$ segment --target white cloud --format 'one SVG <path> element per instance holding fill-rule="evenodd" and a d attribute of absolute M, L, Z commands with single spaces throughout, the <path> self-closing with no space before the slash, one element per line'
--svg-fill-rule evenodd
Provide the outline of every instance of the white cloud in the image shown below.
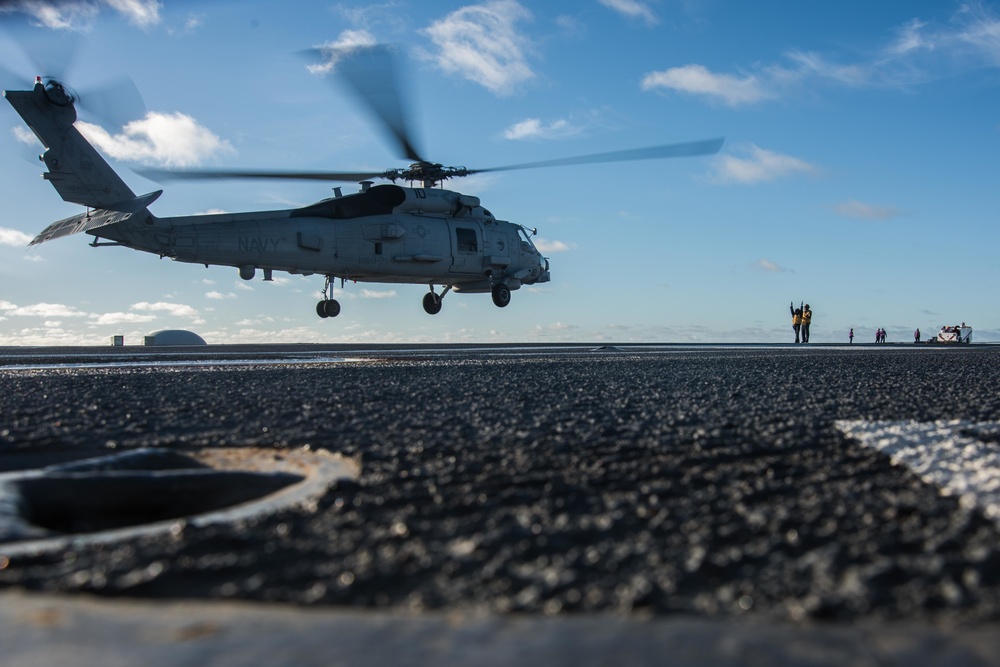
<path fill-rule="evenodd" d="M 113 313 L 106 313 L 96 316 L 92 316 L 94 323 L 100 325 L 111 325 L 125 323 L 144 323 L 156 320 L 156 315 L 144 315 L 136 313 L 115 312 Z"/>
<path fill-rule="evenodd" d="M 850 200 L 838 204 L 833 207 L 834 211 L 843 216 L 853 218 L 875 220 L 885 220 L 897 217 L 901 214 L 900 210 L 894 207 L 868 204 L 854 200 Z"/>
<path fill-rule="evenodd" d="M 34 237 L 21 231 L 3 227 L 0 227 L 0 245 L 19 247 L 27 246 Z"/>
<path fill-rule="evenodd" d="M 47 318 L 68 317 L 86 317 L 87 313 L 80 311 L 73 307 L 61 304 L 41 303 L 19 307 L 9 302 L 0 302 L 0 309 L 4 310 L 6 315 L 25 316 L 34 316 Z"/>
<path fill-rule="evenodd" d="M 88 0 L 80 0 L 73 2 L 54 3 L 37 0 L 16 0 L 0 6 L 0 13 L 20 12 L 29 15 L 37 25 L 51 29 L 64 30 L 88 30 L 100 10 L 98 3 Z"/>
<path fill-rule="evenodd" d="M 239 326 L 248 326 L 268 324 L 275 324 L 277 321 L 273 316 L 262 316 L 252 319 L 249 318 L 238 321 L 235 324 Z"/>
<path fill-rule="evenodd" d="M 598 0 L 601 4 L 630 18 L 636 18 L 641 19 L 649 26 L 655 25 L 660 22 L 647 3 L 636 0 Z"/>
<path fill-rule="evenodd" d="M 889 77 L 887 72 L 883 72 L 867 63 L 847 64 L 838 64 L 815 52 L 792 50 L 785 55 L 793 64 L 793 68 L 771 67 L 772 82 L 775 86 L 801 82 L 812 78 L 829 80 L 850 87 L 861 87 L 879 83 L 900 82 L 896 76 Z"/>
<path fill-rule="evenodd" d="M 970 67 L 1000 67 L 1000 19 L 988 8 L 979 3 L 964 4 L 944 26 L 939 27 L 915 18 L 897 28 L 892 39 L 872 50 L 873 56 L 847 60 L 832 54 L 795 50 L 786 51 L 784 62 L 757 65 L 751 73 L 729 74 L 712 72 L 702 65 L 692 64 L 647 74 L 642 81 L 643 90 L 663 88 L 701 96 L 735 107 L 777 98 L 802 90 L 815 88 L 816 84 L 825 82 L 850 88 L 910 86 L 946 76 Z"/>
<path fill-rule="evenodd" d="M 556 240 L 549 240 L 541 238 L 533 239 L 533 242 L 537 249 L 542 253 L 553 253 L 564 252 L 570 249 L 571 246 L 564 242 Z"/>
<path fill-rule="evenodd" d="M 18 142 L 34 146 L 43 147 L 38 139 L 30 129 L 22 125 L 12 126 L 11 133 Z"/>
<path fill-rule="evenodd" d="M 140 311 L 159 312 L 165 312 L 173 316 L 187 317 L 198 318 L 198 311 L 190 306 L 182 304 L 163 302 L 152 303 L 146 302 L 139 302 L 131 306 L 132 309 Z"/>
<path fill-rule="evenodd" d="M 138 27 L 147 28 L 159 23 L 161 3 L 157 0 L 103 0 L 106 4 L 126 17 L 129 22 Z"/>
<path fill-rule="evenodd" d="M 365 30 L 344 30 L 336 40 L 327 42 L 317 47 L 324 59 L 321 63 L 308 65 L 306 70 L 317 75 L 325 75 L 334 70 L 338 62 L 345 56 L 360 48 L 376 46 L 377 41 L 373 35 Z"/>
<path fill-rule="evenodd" d="M 528 63 L 526 55 L 529 43 L 519 24 L 532 19 L 532 14 L 515 0 L 495 0 L 484 4 L 467 6 L 453 12 L 424 30 L 439 50 L 434 59 L 438 66 L 446 72 L 457 74 L 486 88 L 498 96 L 507 96 L 514 92 L 519 84 L 532 79 L 535 75 Z"/>
<path fill-rule="evenodd" d="M 772 96 L 753 75 L 739 77 L 726 74 L 716 74 L 701 65 L 691 64 L 645 75 L 641 84 L 643 90 L 665 88 L 716 99 L 730 106 L 755 103 Z"/>
<path fill-rule="evenodd" d="M 361 289 L 361 297 L 367 299 L 375 299 L 396 298 L 398 295 L 395 290 L 381 290 Z"/>
<path fill-rule="evenodd" d="M 892 56 L 902 56 L 918 50 L 933 50 L 933 44 L 927 41 L 921 33 L 922 29 L 928 24 L 917 19 L 914 19 L 909 22 L 899 29 L 897 38 L 885 48 L 885 54 Z"/>
<path fill-rule="evenodd" d="M 222 293 L 218 291 L 210 291 L 205 294 L 206 298 L 214 300 L 221 300 L 237 298 L 236 294 L 232 292 L 228 293 Z"/>
<path fill-rule="evenodd" d="M 122 133 L 113 136 L 102 127 L 81 121 L 75 123 L 82 134 L 100 150 L 115 159 L 174 167 L 188 167 L 200 164 L 211 158 L 236 152 L 230 144 L 199 124 L 190 116 L 180 113 L 149 112 L 143 119 L 130 122 L 124 126 Z"/>
<path fill-rule="evenodd" d="M 578 325 L 573 325 L 561 322 L 557 322 L 547 325 L 535 325 L 533 332 L 537 335 L 547 335 L 545 334 L 564 332 L 579 329 Z"/>
<path fill-rule="evenodd" d="M 756 270 L 771 273 L 775 273 L 788 272 L 789 270 L 775 262 L 762 258 L 761 258 L 752 264 L 752 268 Z"/>
<path fill-rule="evenodd" d="M 147 28 L 159 23 L 161 3 L 157 0 L 16 0 L 0 4 L 0 13 L 15 12 L 27 14 L 40 26 L 59 30 L 90 31 L 94 20 L 103 9 L 108 8 L 121 14 L 132 24 L 141 28 Z"/>
<path fill-rule="evenodd" d="M 559 119 L 544 125 L 539 118 L 528 118 L 513 125 L 505 130 L 503 134 L 504 138 L 511 140 L 536 139 L 547 139 L 567 137 L 579 133 L 579 128 L 564 119 Z"/>
<path fill-rule="evenodd" d="M 1000 65 L 1000 23 L 995 19 L 987 21 L 981 21 L 971 26 L 969 30 L 957 36 L 960 41 L 973 47 L 975 52 L 984 57 L 994 66 Z"/>
<path fill-rule="evenodd" d="M 814 173 L 818 171 L 816 167 L 800 159 L 766 150 L 750 144 L 742 149 L 748 157 L 737 157 L 727 153 L 716 158 L 714 164 L 715 174 L 713 180 L 722 183 L 755 183 L 763 181 L 772 181 L 777 178 L 797 173 Z"/>
<path fill-rule="evenodd" d="M 972 2 L 961 5 L 959 10 L 942 29 L 914 20 L 905 26 L 894 44 L 895 52 L 909 55 L 915 51 L 924 55 L 932 53 L 945 57 L 956 57 L 993 67 L 1000 66 L 1000 19 L 983 2 Z M 905 49 L 906 45 L 915 45 L 920 48 Z"/>

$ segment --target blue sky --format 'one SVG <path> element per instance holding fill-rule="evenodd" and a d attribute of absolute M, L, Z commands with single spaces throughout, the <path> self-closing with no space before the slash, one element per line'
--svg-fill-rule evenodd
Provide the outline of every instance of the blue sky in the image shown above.
<path fill-rule="evenodd" d="M 515 291 L 509 308 L 499 309 L 483 294 L 450 294 L 436 317 L 423 312 L 421 286 L 350 284 L 339 294 L 343 314 L 323 321 L 314 314 L 323 278 L 279 275 L 274 283 L 240 281 L 235 269 L 177 263 L 123 248 L 89 248 L 86 234 L 25 248 L 30 239 L 51 222 L 83 211 L 61 200 L 29 158 L 40 148 L 5 101 L 0 110 L 0 345 L 107 344 L 116 333 L 135 345 L 154 330 L 193 329 L 211 343 L 302 342 L 791 342 L 788 302 L 812 304 L 814 342 L 844 342 L 850 326 L 862 342 L 884 326 L 891 340 L 910 340 L 916 326 L 928 335 L 944 324 L 970 323 L 978 340 L 1000 340 L 997 158 L 1000 140 L 1000 4 L 982 2 L 723 2 L 719 0 L 616 0 L 362 3 L 190 2 L 109 1 L 105 2 L 0 2 L 0 61 L 22 79 L 1 83 L 20 90 L 38 73 L 22 45 L 79 42 L 66 76 L 76 90 L 127 74 L 142 93 L 147 112 L 124 127 L 80 125 L 136 192 L 166 190 L 151 209 L 158 215 L 287 208 L 329 197 L 328 184 L 275 182 L 152 183 L 131 170 L 145 166 L 339 170 L 405 167 L 367 114 L 342 87 L 309 71 L 299 52 L 326 44 L 393 43 L 402 50 L 411 110 L 424 155 L 448 165 L 486 167 L 724 136 L 727 143 L 715 156 L 505 172 L 452 181 L 446 187 L 477 196 L 497 217 L 538 228 L 537 242 L 552 264 L 552 282 Z"/>

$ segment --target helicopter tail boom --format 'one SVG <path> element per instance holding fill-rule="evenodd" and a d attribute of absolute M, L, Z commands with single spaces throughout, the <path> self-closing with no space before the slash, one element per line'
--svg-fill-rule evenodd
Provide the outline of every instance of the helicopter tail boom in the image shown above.
<path fill-rule="evenodd" d="M 4 96 L 46 148 L 40 158 L 48 168 L 42 177 L 50 182 L 65 201 L 97 209 L 115 210 L 114 206 L 136 200 L 136 196 L 98 152 L 79 132 L 74 125 L 76 114 L 72 96 L 57 82 L 43 83 L 39 77 L 31 91 L 4 91 Z"/>

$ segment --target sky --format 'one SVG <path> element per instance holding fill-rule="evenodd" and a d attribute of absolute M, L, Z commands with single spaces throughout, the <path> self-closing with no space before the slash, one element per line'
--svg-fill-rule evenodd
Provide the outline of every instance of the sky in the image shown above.
<path fill-rule="evenodd" d="M 82 113 L 78 125 L 136 193 L 165 190 L 150 209 L 158 216 L 279 209 L 306 205 L 330 196 L 334 184 L 318 182 L 228 181 L 154 183 L 133 171 L 144 167 L 313 170 L 381 170 L 407 166 L 363 107 L 332 77 L 310 71 L 301 52 L 326 45 L 393 44 L 403 56 L 400 77 L 423 155 L 446 165 L 482 168 L 725 136 L 723 150 L 710 156 L 500 172 L 451 181 L 445 187 L 478 197 L 498 218 L 537 228 L 536 244 L 550 262 L 552 281 L 514 291 L 510 306 L 498 309 L 487 294 L 448 294 L 441 314 L 428 316 L 420 306 L 426 287 L 357 283 L 336 291 L 343 313 L 328 320 L 315 316 L 324 278 L 276 274 L 274 282 L 242 281 L 234 268 L 179 263 L 125 248 L 90 247 L 91 236 L 79 234 L 28 248 L 29 241 L 49 223 L 84 211 L 63 201 L 41 177 L 40 146 L 5 100 L 0 109 L 0 345 L 108 345 L 115 334 L 138 346 L 149 333 L 166 329 L 193 330 L 210 343 L 776 343 L 793 341 L 788 303 L 812 305 L 812 342 L 846 342 L 849 328 L 864 343 L 882 326 L 893 343 L 966 321 L 979 341 L 1000 341 L 997 158 L 1000 153 L 1000 2 L 743 2 L 716 0 L 494 0 L 482 2 L 322 2 L 94 0 L 54 2 L 3 0 L 0 4 L 0 82 L 5 89 L 27 89 L 40 67 L 64 67 L 63 78 L 79 92 L 128 76 L 146 105 L 129 118 L 95 124 Z"/>

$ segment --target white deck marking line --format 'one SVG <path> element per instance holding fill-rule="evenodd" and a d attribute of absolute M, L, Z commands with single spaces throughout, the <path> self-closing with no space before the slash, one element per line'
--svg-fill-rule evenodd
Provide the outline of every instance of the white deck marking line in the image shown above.
<path fill-rule="evenodd" d="M 904 465 L 911 469 L 925 482 L 935 485 L 943 496 L 957 496 L 962 506 L 968 509 L 980 508 L 987 517 L 1000 525 L 1000 443 L 982 441 L 976 434 L 989 435 L 995 439 L 1000 431 L 1000 422 L 970 422 L 959 420 L 941 420 L 933 422 L 901 421 L 860 421 L 838 420 L 834 425 L 847 436 L 889 456 L 893 465 Z"/>

